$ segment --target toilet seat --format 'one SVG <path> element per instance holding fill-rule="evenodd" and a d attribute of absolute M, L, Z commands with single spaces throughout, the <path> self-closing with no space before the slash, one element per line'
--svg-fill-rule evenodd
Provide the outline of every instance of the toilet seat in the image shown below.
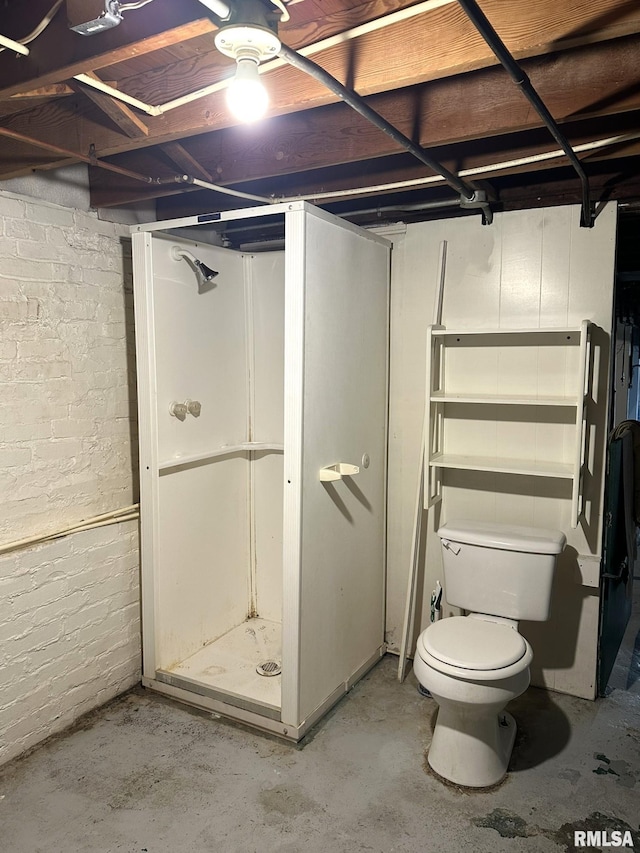
<path fill-rule="evenodd" d="M 418 638 L 416 652 L 426 664 L 443 673 L 457 677 L 484 681 L 508 677 L 527 668 L 533 657 L 530 645 L 517 631 L 507 625 L 459 616 L 446 618 L 428 627 Z"/>

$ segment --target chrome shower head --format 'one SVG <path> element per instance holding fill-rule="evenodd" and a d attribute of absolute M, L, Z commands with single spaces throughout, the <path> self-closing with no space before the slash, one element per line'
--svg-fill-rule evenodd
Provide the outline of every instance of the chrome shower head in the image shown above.
<path fill-rule="evenodd" d="M 205 282 L 209 282 L 213 280 L 217 275 L 218 277 L 219 272 L 214 270 L 196 258 L 194 258 L 193 262 L 195 266 L 201 275 Z"/>
<path fill-rule="evenodd" d="M 214 278 L 218 276 L 219 272 L 212 269 L 187 250 L 177 246 L 173 246 L 171 250 L 171 255 L 173 259 L 177 261 L 183 259 L 187 260 L 204 282 L 211 282 Z"/>

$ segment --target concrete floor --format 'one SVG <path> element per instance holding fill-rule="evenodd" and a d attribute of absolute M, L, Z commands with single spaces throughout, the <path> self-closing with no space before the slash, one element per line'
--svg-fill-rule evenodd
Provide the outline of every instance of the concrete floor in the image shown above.
<path fill-rule="evenodd" d="M 210 853 L 350 853 L 355 850 L 382 853 L 498 853 L 574 851 L 573 830 L 633 830 L 636 849 L 640 851 L 640 619 L 635 614 L 613 676 L 610 696 L 594 703 L 532 688 L 509 707 L 520 725 L 508 778 L 492 792 L 468 792 L 445 786 L 426 770 L 425 753 L 431 734 L 435 703 L 419 694 L 412 674 L 402 686 L 396 682 L 397 659 L 388 655 L 297 748 L 165 700 L 148 691 L 134 690 L 86 718 L 73 730 L 0 769 L 0 849 L 9 853 L 111 853 Z"/>

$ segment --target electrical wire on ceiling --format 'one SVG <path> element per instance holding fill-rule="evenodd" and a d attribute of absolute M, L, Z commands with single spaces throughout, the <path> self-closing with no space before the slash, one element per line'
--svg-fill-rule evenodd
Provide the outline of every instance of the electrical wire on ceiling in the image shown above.
<path fill-rule="evenodd" d="M 65 0 L 56 0 L 56 1 L 50 10 L 31 33 L 21 39 L 15 39 L 16 43 L 25 46 L 37 38 L 46 28 L 51 22 L 62 5 Z M 6 47 L 0 47 L 0 52 L 8 48 Z"/>
<path fill-rule="evenodd" d="M 277 7 L 280 12 L 280 22 L 284 23 L 290 21 L 290 15 L 284 1 L 282 0 L 269 0 L 271 4 Z M 136 0 L 138 1 L 119 5 L 118 11 L 122 12 L 141 8 L 154 0 Z M 205 0 L 201 0 L 206 7 L 211 9 L 218 17 L 225 18 L 228 14 L 223 14 L 226 5 L 224 2 L 220 3 L 215 3 L 209 4 Z"/>
<path fill-rule="evenodd" d="M 290 20 L 290 16 L 288 11 L 284 3 L 280 0 L 270 0 L 270 2 L 278 8 L 281 12 L 280 22 L 285 23 Z"/>
<path fill-rule="evenodd" d="M 124 4 L 119 5 L 119 11 L 122 12 L 141 8 L 149 3 L 153 2 L 153 0 L 138 0 L 138 2 L 135 2 Z"/>

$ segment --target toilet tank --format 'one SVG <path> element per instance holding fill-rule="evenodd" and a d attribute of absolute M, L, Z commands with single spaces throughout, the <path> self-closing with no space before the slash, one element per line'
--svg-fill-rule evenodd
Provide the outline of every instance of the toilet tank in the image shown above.
<path fill-rule="evenodd" d="M 546 621 L 549 615 L 552 582 L 557 556 L 565 547 L 566 537 L 561 531 L 462 520 L 448 522 L 439 528 L 438 534 L 441 539 L 446 599 L 448 603 L 468 611 L 519 620 Z"/>

